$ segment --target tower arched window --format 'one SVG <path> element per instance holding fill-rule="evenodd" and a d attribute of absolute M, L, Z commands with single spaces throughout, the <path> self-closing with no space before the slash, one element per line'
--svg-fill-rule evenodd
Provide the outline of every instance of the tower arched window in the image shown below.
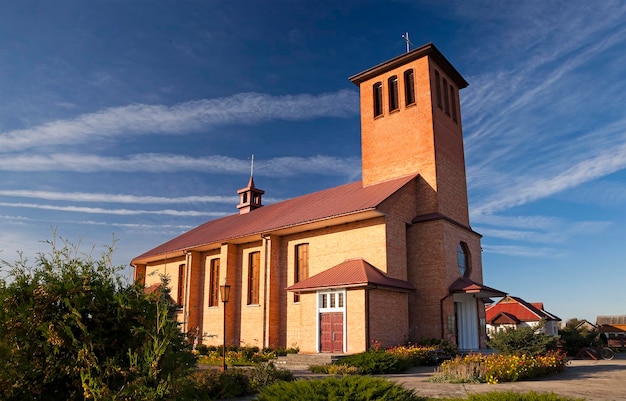
<path fill-rule="evenodd" d="M 398 78 L 394 75 L 388 79 L 388 84 L 389 106 L 389 110 L 394 111 L 399 108 L 398 95 Z"/>
<path fill-rule="evenodd" d="M 457 248 L 457 260 L 459 271 L 461 276 L 465 277 L 469 276 L 471 268 L 469 251 L 467 246 L 464 242 L 460 242 Z"/>
<path fill-rule="evenodd" d="M 415 103 L 414 73 L 412 68 L 404 72 L 404 78 L 405 100 L 405 105 L 407 106 Z"/>
<path fill-rule="evenodd" d="M 383 83 L 379 82 L 373 85 L 373 93 L 374 113 L 374 117 L 382 116 L 383 112 L 383 93 L 382 84 Z"/>

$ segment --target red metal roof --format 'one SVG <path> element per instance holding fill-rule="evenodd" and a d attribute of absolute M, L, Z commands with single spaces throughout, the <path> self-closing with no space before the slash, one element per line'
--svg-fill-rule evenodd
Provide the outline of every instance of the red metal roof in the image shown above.
<path fill-rule="evenodd" d="M 529 303 L 518 297 L 508 296 L 497 303 L 486 308 L 486 320 L 490 323 L 501 314 L 505 313 L 513 316 L 521 322 L 525 322 L 538 321 L 543 319 L 560 321 L 561 319 L 547 312 L 547 311 L 536 308 L 533 304 Z"/>
<path fill-rule="evenodd" d="M 475 282 L 465 277 L 461 277 L 454 282 L 450 287 L 450 293 L 470 293 L 476 295 L 477 298 L 500 297 L 506 296 L 506 293 L 490 287 Z"/>
<path fill-rule="evenodd" d="M 132 264 L 138 263 L 144 259 L 215 243 L 219 243 L 256 234 L 266 233 L 276 230 L 304 224 L 376 209 L 381 203 L 417 176 L 410 175 L 369 186 L 363 187 L 361 181 L 351 183 L 298 197 L 262 207 L 245 214 L 235 214 L 209 221 L 133 259 Z"/>
<path fill-rule="evenodd" d="M 321 289 L 339 288 L 372 286 L 381 287 L 403 291 L 411 291 L 415 289 L 406 281 L 388 277 L 385 273 L 370 264 L 364 260 L 360 259 L 349 259 L 333 267 L 295 284 L 287 288 L 288 291 L 302 292 L 307 291 L 313 291 Z"/>

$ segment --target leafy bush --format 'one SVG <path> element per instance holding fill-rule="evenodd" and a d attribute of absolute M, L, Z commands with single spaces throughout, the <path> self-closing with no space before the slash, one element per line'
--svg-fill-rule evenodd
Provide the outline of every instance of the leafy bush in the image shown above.
<path fill-rule="evenodd" d="M 55 237 L 49 244 L 51 248 L 50 253 L 40 253 L 33 267 L 25 259 L 14 263 L 2 262 L 12 280 L 8 283 L 0 279 L 0 392 L 5 400 L 82 400 L 86 398 L 110 399 L 161 400 L 168 399 L 174 387 L 195 367 L 195 360 L 175 318 L 175 307 L 168 293 L 167 282 L 151 294 L 146 294 L 142 285 L 123 283 L 117 273 L 125 268 L 111 265 L 112 245 L 97 259 L 81 255 L 77 246 Z"/>
<path fill-rule="evenodd" d="M 488 341 L 488 345 L 500 353 L 512 355 L 515 354 L 521 354 L 536 355 L 545 354 L 547 351 L 556 349 L 556 337 L 542 333 L 543 323 L 536 327 L 521 327 L 515 328 L 509 327 L 492 334 Z"/>
<path fill-rule="evenodd" d="M 559 331 L 560 341 L 559 341 L 562 348 L 567 354 L 571 356 L 575 355 L 582 349 L 589 346 L 594 343 L 598 335 L 597 331 L 593 330 L 583 332 L 582 330 L 578 330 L 574 327 L 566 327 Z"/>
<path fill-rule="evenodd" d="M 280 381 L 289 382 L 293 381 L 294 377 L 292 372 L 286 369 L 276 368 L 272 362 L 250 369 L 247 373 L 252 391 L 257 392 L 267 386 Z"/>
<path fill-rule="evenodd" d="M 306 380 L 300 380 L 288 383 L 282 382 L 267 387 L 261 391 L 257 398 L 258 401 L 279 401 L 283 400 L 318 401 L 336 401 L 340 400 L 353 401 L 374 401 L 378 400 L 393 401 L 425 401 L 425 398 L 417 397 L 413 392 L 386 380 L 377 378 L 358 376 L 345 376 L 341 378 L 330 378 Z"/>
<path fill-rule="evenodd" d="M 203 344 L 198 344 L 195 349 L 196 352 L 200 355 L 207 355 L 209 351 L 207 346 Z"/>
<path fill-rule="evenodd" d="M 369 375 L 376 374 L 396 373 L 405 371 L 411 366 L 407 359 L 401 358 L 385 351 L 367 351 L 362 353 L 350 355 L 343 358 L 336 364 L 338 364 L 356 367 L 360 373 Z"/>
<path fill-rule="evenodd" d="M 188 385 L 183 387 L 181 391 L 176 395 L 176 400 L 185 400 L 204 401 L 216 399 L 234 398 L 248 395 L 256 393 L 265 387 L 281 381 L 294 381 L 293 375 L 290 371 L 283 369 L 277 369 L 272 363 L 265 366 L 261 366 L 249 369 L 228 369 L 224 371 L 213 369 L 200 370 L 193 373 L 190 377 Z"/>
<path fill-rule="evenodd" d="M 553 374 L 563 370 L 567 362 L 565 355 L 560 352 L 550 352 L 545 355 L 532 356 L 528 355 L 502 355 L 496 354 L 490 355 L 472 354 L 443 362 L 430 380 L 437 382 L 485 382 L 493 384 L 500 382 L 509 382 L 521 380 L 528 380 Z"/>
<path fill-rule="evenodd" d="M 195 371 L 191 376 L 192 386 L 193 390 L 185 389 L 186 392 L 179 394 L 178 399 L 190 399 L 202 401 L 217 399 L 239 397 L 253 393 L 250 388 L 248 377 L 241 369 L 230 369 L 223 371 L 212 369 Z"/>
<path fill-rule="evenodd" d="M 405 371 L 413 366 L 430 365 L 440 362 L 440 358 L 445 359 L 450 359 L 449 354 L 441 349 L 439 345 L 420 345 L 408 343 L 401 346 L 397 346 L 386 349 L 382 349 L 380 342 L 376 341 L 372 341 L 372 345 L 368 351 L 361 353 L 347 356 L 329 365 L 322 365 L 310 366 L 309 370 L 314 373 L 343 375 L 354 374 L 378 374 L 395 373 Z"/>
<path fill-rule="evenodd" d="M 450 357 L 453 357 L 457 355 L 457 349 L 455 345 L 443 339 L 433 338 L 421 338 L 417 343 L 418 345 L 423 346 L 434 346 L 438 350 L 442 351 Z"/>

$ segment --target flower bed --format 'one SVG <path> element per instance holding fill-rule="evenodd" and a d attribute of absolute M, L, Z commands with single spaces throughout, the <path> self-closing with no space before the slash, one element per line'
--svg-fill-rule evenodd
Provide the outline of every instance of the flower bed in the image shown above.
<path fill-rule="evenodd" d="M 416 366 L 432 364 L 436 363 L 436 353 L 438 349 L 436 346 L 424 346 L 413 344 L 408 344 L 410 345 L 396 346 L 387 349 L 384 351 L 408 362 L 410 366 Z"/>
<path fill-rule="evenodd" d="M 300 350 L 296 348 L 282 349 L 272 349 L 268 348 L 260 350 L 258 347 L 246 347 L 248 346 L 236 347 L 226 347 L 226 361 L 227 365 L 245 366 L 256 365 L 275 359 L 278 356 L 285 355 L 289 353 L 296 353 Z M 223 359 L 222 346 L 213 346 L 199 345 L 194 352 L 198 355 L 198 363 L 206 365 L 221 365 Z"/>
<path fill-rule="evenodd" d="M 333 374 L 379 374 L 396 373 L 404 371 L 413 366 L 428 365 L 436 364 L 439 360 L 440 356 L 439 352 L 443 352 L 438 346 L 432 345 L 425 345 L 409 344 L 400 346 L 396 346 L 386 349 L 381 349 L 380 343 L 374 341 L 372 347 L 368 351 L 361 353 L 347 356 L 343 358 L 331 365 L 312 366 L 308 369 L 314 373 Z"/>
<path fill-rule="evenodd" d="M 473 354 L 468 355 L 443 362 L 431 379 L 431 381 L 462 382 L 484 382 L 492 384 L 500 382 L 510 382 L 547 376 L 562 371 L 567 363 L 567 359 L 564 353 L 558 352 L 550 352 L 545 355 L 534 356 L 524 355 L 507 355 L 495 354 L 491 355 Z"/>

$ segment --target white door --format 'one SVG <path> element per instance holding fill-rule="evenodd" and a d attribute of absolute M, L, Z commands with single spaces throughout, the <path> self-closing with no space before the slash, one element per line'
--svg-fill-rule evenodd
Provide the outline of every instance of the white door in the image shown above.
<path fill-rule="evenodd" d="M 463 350 L 475 350 L 479 349 L 479 327 L 477 305 L 477 300 L 469 294 L 454 294 L 457 335 L 457 341 L 458 349 Z"/>

